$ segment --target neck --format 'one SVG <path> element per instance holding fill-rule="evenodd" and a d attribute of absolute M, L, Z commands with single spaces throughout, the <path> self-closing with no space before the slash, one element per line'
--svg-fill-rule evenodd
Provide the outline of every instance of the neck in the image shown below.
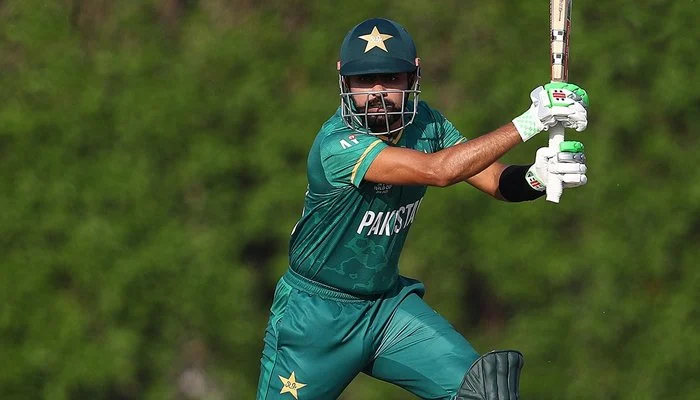
<path fill-rule="evenodd" d="M 403 132 L 403 128 L 401 128 L 403 124 L 402 118 L 398 120 L 388 128 L 391 130 L 396 130 L 392 133 L 385 134 L 381 135 L 378 135 L 379 138 L 385 141 L 395 143 L 397 138 L 400 137 L 402 132 Z"/>
<path fill-rule="evenodd" d="M 397 143 L 404 129 L 400 129 L 390 134 L 380 135 L 377 136 L 383 141 L 395 144 Z"/>

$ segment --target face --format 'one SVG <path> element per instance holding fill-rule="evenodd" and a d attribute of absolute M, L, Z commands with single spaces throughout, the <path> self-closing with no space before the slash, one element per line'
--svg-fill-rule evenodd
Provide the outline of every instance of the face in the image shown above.
<path fill-rule="evenodd" d="M 351 76 L 347 77 L 347 82 L 350 92 L 354 94 L 352 97 L 357 110 L 361 112 L 368 111 L 367 122 L 369 128 L 374 131 L 379 131 L 386 130 L 387 124 L 387 114 L 384 112 L 398 112 L 395 114 L 388 114 L 389 121 L 389 126 L 393 128 L 397 127 L 401 122 L 401 115 L 400 113 L 404 96 L 401 90 L 407 90 L 409 85 L 409 73 L 390 73 L 388 74 L 372 74 Z"/>

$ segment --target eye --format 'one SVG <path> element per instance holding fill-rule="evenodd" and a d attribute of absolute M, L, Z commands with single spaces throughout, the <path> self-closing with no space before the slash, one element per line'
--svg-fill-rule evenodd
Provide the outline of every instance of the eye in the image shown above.
<path fill-rule="evenodd" d="M 386 85 L 392 86 L 392 87 L 397 85 L 401 83 L 402 81 L 402 74 L 400 73 L 390 73 L 386 74 L 381 75 L 381 82 Z"/>

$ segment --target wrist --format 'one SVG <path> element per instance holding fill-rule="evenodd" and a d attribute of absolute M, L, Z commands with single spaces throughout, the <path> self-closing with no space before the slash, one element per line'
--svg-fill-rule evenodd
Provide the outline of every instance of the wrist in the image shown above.
<path fill-rule="evenodd" d="M 533 106 L 522 114 L 512 120 L 512 122 L 524 142 L 533 137 L 544 129 L 544 127 L 537 117 L 536 110 Z"/>
<path fill-rule="evenodd" d="M 534 200 L 544 195 L 544 185 L 537 179 L 531 182 L 528 177 L 532 173 L 530 165 L 510 165 L 503 170 L 499 179 L 499 191 L 504 200 L 511 202 L 518 202 Z"/>
<path fill-rule="evenodd" d="M 546 189 L 546 182 L 541 178 L 537 172 L 537 166 L 533 164 L 528 169 L 525 174 L 525 179 L 528 184 L 532 189 L 543 193 Z"/>

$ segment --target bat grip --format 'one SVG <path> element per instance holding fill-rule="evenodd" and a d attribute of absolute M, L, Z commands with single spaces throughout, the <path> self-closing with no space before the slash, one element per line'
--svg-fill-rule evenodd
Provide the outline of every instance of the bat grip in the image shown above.
<path fill-rule="evenodd" d="M 560 175 L 549 172 L 548 172 L 546 191 L 546 200 L 558 204 L 563 191 L 563 184 Z M 560 150 L 560 145 L 564 140 L 564 126 L 560 123 L 549 129 L 549 148 L 558 153 Z"/>

